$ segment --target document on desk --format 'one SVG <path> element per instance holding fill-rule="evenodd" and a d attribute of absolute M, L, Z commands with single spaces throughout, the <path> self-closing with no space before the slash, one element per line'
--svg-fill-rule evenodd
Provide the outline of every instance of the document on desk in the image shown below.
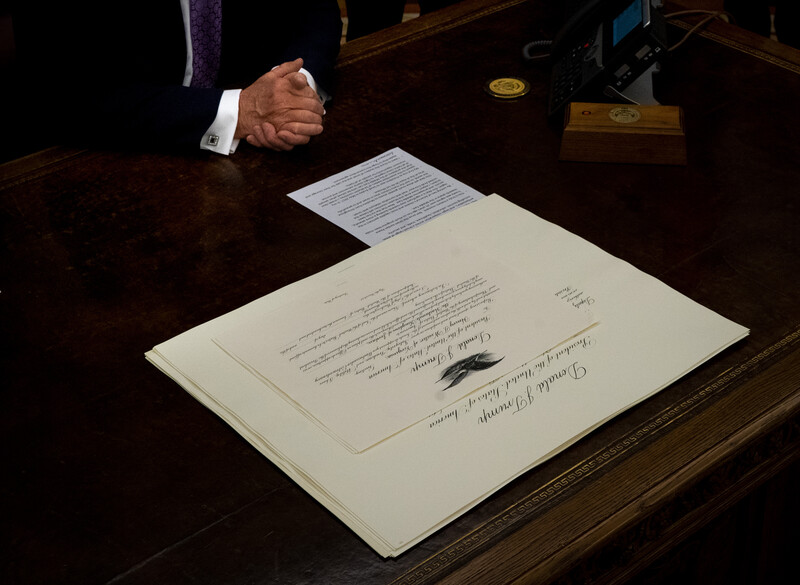
<path fill-rule="evenodd" d="M 397 556 L 459 516 L 520 475 L 554 455 L 621 412 L 651 396 L 749 333 L 747 329 L 700 305 L 625 262 L 494 194 L 387 240 L 316 275 L 297 282 L 156 346 L 146 357 L 225 421 L 383 556 Z M 247 355 L 245 344 L 273 318 L 302 300 L 329 297 L 340 281 L 355 292 L 364 275 L 414 250 L 413 263 L 426 264 L 431 275 L 454 250 L 480 254 L 478 273 L 487 280 L 480 290 L 491 291 L 490 283 L 520 289 L 509 297 L 515 315 L 519 304 L 541 302 L 541 293 L 580 319 L 554 336 L 562 340 L 554 347 L 529 346 L 527 359 L 515 359 L 511 369 L 466 387 L 453 401 L 434 398 L 458 389 L 480 373 L 470 373 L 448 391 L 434 383 L 421 419 L 360 452 L 351 449 L 304 410 L 313 408 L 292 384 L 305 385 L 304 376 L 277 378 L 272 361 L 257 364 L 259 350 Z M 392 419 L 397 393 L 375 406 L 360 394 L 349 405 L 363 418 Z M 375 393 L 388 388 L 415 396 L 431 391 L 430 383 L 421 381 L 391 383 L 376 376 Z M 488 372 L 504 363 L 518 339 L 498 350 L 486 344 L 473 353 L 486 358 Z M 311 319 L 287 336 L 279 335 L 277 347 L 289 347 L 303 335 L 327 333 Z M 351 306 L 343 303 L 326 316 L 331 324 L 353 308 L 370 306 L 366 295 Z M 402 300 L 401 281 L 386 289 L 385 294 Z M 550 325 L 533 316 L 532 336 Z M 446 277 L 457 284 L 465 281 L 456 266 Z M 316 317 L 324 315 L 323 304 L 309 310 Z M 454 381 L 466 367 L 464 363 L 449 375 Z M 549 302 L 546 309 L 571 322 Z M 433 370 L 441 377 L 447 368 L 437 363 Z M 318 389 L 312 384 L 302 391 L 315 395 Z M 497 310 L 509 311 L 507 303 L 498 301 Z M 422 286 L 436 286 L 436 281 L 420 280 Z M 418 256 L 420 248 L 437 252 Z M 466 345 L 464 356 L 474 355 Z"/>
<path fill-rule="evenodd" d="M 482 194 L 398 148 L 394 148 L 370 160 L 287 195 L 371 246 L 457 208 L 482 198 Z"/>
<path fill-rule="evenodd" d="M 327 278 L 318 278 L 314 288 L 271 311 L 268 307 L 244 326 L 237 325 L 215 337 L 216 343 L 266 384 L 351 451 L 359 453 L 387 439 L 591 327 L 595 323 L 590 312 L 572 312 L 537 280 L 508 268 L 501 259 L 486 256 L 471 243 L 471 233 L 452 233 L 444 237 L 431 229 L 418 237 L 405 239 L 404 245 L 389 247 L 377 262 L 364 262 L 358 257 Z"/>

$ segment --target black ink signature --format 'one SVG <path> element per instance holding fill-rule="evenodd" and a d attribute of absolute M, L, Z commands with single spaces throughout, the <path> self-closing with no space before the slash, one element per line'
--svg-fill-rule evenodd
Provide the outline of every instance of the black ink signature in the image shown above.
<path fill-rule="evenodd" d="M 488 369 L 503 360 L 503 358 L 497 359 L 491 354 L 486 352 L 482 352 L 456 362 L 451 365 L 444 370 L 439 381 L 445 380 L 449 380 L 450 384 L 443 390 L 446 390 L 460 383 L 470 372 Z"/>

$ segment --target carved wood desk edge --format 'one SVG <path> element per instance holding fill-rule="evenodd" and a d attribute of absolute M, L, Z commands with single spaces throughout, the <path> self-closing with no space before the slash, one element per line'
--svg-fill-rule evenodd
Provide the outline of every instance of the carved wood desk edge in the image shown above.
<path fill-rule="evenodd" d="M 767 62 L 787 70 L 800 74 L 800 50 L 759 35 L 734 25 L 717 20 L 713 20 L 696 32 L 697 35 Z M 680 18 L 670 19 L 669 23 L 688 32 L 701 20 L 702 16 L 692 15 L 687 15 Z M 677 7 L 686 8 L 680 2 L 673 2 Z"/>
<path fill-rule="evenodd" d="M 59 171 L 64 168 L 85 160 L 87 156 L 94 156 L 98 154 L 87 150 L 60 146 L 54 146 L 26 156 L 0 164 L 0 191 L 8 189 L 13 187 Z"/>
<path fill-rule="evenodd" d="M 460 26 L 528 1 L 529 0 L 503 0 L 495 2 L 489 2 L 477 0 L 469 0 L 460 2 L 437 11 L 423 18 L 412 19 L 401 24 L 344 44 L 337 62 L 337 68 L 341 68 L 382 53 Z"/>

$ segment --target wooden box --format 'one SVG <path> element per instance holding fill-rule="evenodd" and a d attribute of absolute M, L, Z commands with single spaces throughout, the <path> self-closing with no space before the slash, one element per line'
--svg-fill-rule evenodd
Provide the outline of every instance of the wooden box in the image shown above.
<path fill-rule="evenodd" d="M 651 105 L 647 106 L 614 104 L 574 102 L 566 109 L 564 130 L 559 158 L 566 161 L 683 165 L 687 164 L 683 114 L 681 108 L 674 106 Z"/>

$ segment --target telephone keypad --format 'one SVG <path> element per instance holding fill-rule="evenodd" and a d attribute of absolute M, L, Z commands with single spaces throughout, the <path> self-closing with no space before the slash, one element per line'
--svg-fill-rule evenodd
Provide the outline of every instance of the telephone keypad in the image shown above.
<path fill-rule="evenodd" d="M 592 60 L 598 48 L 595 37 L 592 37 L 572 48 L 559 62 L 556 67 L 553 83 L 553 98 L 556 103 L 560 102 L 570 95 L 580 87 L 583 79 L 583 72 L 586 62 Z"/>

